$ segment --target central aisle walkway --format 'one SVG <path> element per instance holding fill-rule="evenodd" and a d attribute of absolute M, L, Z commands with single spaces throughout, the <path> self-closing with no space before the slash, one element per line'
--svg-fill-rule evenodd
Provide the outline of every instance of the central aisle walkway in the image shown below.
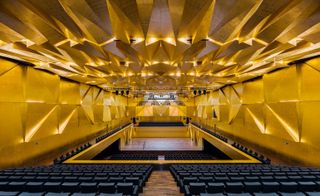
<path fill-rule="evenodd" d="M 176 183 L 173 177 L 169 171 L 153 171 L 151 175 L 146 183 L 146 185 L 143 189 L 143 193 L 139 195 L 142 196 L 181 196 L 184 195 L 180 193 L 179 188 Z"/>

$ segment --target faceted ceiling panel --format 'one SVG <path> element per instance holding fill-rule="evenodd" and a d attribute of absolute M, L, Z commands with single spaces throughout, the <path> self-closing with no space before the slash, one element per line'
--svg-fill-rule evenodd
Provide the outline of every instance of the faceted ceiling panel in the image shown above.
<path fill-rule="evenodd" d="M 117 87 L 135 90 L 177 90 L 204 87 L 208 89 L 216 89 L 229 84 L 238 83 L 261 75 L 276 69 L 289 66 L 290 62 L 320 54 L 320 4 L 318 0 L 134 0 L 0 0 L 0 56 L 26 61 L 34 64 L 35 68 L 49 71 L 69 79 L 109 89 Z"/>

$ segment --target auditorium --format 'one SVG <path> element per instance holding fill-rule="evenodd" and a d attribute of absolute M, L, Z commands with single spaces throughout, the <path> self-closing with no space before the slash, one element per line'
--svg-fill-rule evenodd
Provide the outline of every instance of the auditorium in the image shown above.
<path fill-rule="evenodd" d="M 320 196 L 320 0 L 0 0 L 0 196 Z"/>

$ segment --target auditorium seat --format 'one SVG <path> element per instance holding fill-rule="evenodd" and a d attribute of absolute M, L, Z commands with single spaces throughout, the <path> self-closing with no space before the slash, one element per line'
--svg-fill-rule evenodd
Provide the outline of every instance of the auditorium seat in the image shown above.
<path fill-rule="evenodd" d="M 130 164 L 132 165 L 124 164 L 84 165 L 75 165 L 57 164 L 59 165 L 43 166 L 28 168 L 19 168 L 0 171 L 0 195 L 46 195 L 47 193 L 50 195 L 59 195 L 63 193 L 63 195 L 98 195 L 111 194 L 122 195 L 122 193 L 128 195 L 138 195 L 152 171 L 152 165 Z"/>
<path fill-rule="evenodd" d="M 170 170 L 174 178 L 180 187 L 180 190 L 187 195 L 191 195 L 198 194 L 203 195 L 220 194 L 228 196 L 231 195 L 272 195 L 283 196 L 316 195 L 320 195 L 320 170 L 316 168 L 281 166 L 267 164 L 182 164 L 180 165 L 171 165 Z M 302 176 L 308 176 L 306 179 Z M 195 177 L 194 174 L 198 174 Z"/>
<path fill-rule="evenodd" d="M 117 183 L 117 192 L 122 193 L 126 195 L 138 195 L 138 186 L 134 185 L 132 184 L 134 183 Z"/>
<path fill-rule="evenodd" d="M 101 159 L 112 160 L 158 160 L 159 155 L 160 156 L 164 157 L 165 160 L 213 160 L 218 158 L 214 156 L 203 151 L 121 151 L 121 152 L 114 154 L 110 155 L 106 155 L 106 157 Z"/>
<path fill-rule="evenodd" d="M 109 183 L 99 183 L 98 188 L 99 188 L 99 192 L 104 193 L 114 193 L 116 190 L 115 183 L 113 182 Z"/>

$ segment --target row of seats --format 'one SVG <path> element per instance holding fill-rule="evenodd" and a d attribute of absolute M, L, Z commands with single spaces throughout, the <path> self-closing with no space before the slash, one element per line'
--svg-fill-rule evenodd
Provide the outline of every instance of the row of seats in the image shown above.
<path fill-rule="evenodd" d="M 71 150 L 71 151 L 66 153 L 66 154 L 60 156 L 59 158 L 55 159 L 54 160 L 54 164 L 60 164 L 64 162 L 66 160 L 77 154 L 90 147 L 92 145 L 89 142 L 80 146 L 75 149 Z"/>
<path fill-rule="evenodd" d="M 115 165 L 111 164 L 103 165 L 70 165 L 62 164 L 60 165 L 45 166 L 39 167 L 27 168 L 9 169 L 0 171 L 0 191 L 4 192 L 29 193 L 70 193 L 118 193 L 126 195 L 137 195 L 141 192 L 144 185 L 151 173 L 153 168 L 151 165 L 121 164 Z"/>
<path fill-rule="evenodd" d="M 228 138 L 225 137 L 215 132 L 211 131 L 211 130 L 204 127 L 202 127 L 199 125 L 195 123 L 192 123 L 193 125 L 208 133 L 213 136 L 227 143 L 228 143 Z"/>
<path fill-rule="evenodd" d="M 281 192 L 277 193 L 215 193 L 211 194 L 207 193 L 201 193 L 200 196 L 319 196 L 319 192 L 300 192 L 292 193 Z"/>
<path fill-rule="evenodd" d="M 8 191 L 9 192 L 0 191 L 0 196 L 123 196 L 123 194 L 121 193 L 98 193 L 100 194 L 94 193 L 62 193 L 48 192 L 34 193 L 26 192 Z"/>
<path fill-rule="evenodd" d="M 271 162 L 272 161 L 268 158 L 264 156 L 263 155 L 256 152 L 236 142 L 235 142 L 231 145 L 238 149 L 252 156 L 260 161 L 265 164 L 270 164 Z"/>
<path fill-rule="evenodd" d="M 158 160 L 158 155 L 154 154 L 150 154 L 136 153 L 137 154 L 129 153 L 123 153 L 119 154 L 114 154 L 112 155 L 107 159 L 112 160 Z"/>
<path fill-rule="evenodd" d="M 128 123 L 124 125 L 114 129 L 110 131 L 103 135 L 96 138 L 96 143 L 100 142 L 101 141 L 115 133 L 126 127 L 132 123 Z"/>
<path fill-rule="evenodd" d="M 166 160 L 212 160 L 216 158 L 211 155 L 206 153 L 202 151 L 122 151 L 122 152 L 118 154 L 114 154 L 108 157 L 107 158 L 107 159 L 112 160 L 158 160 L 160 156 L 164 158 Z"/>
<path fill-rule="evenodd" d="M 171 165 L 170 170 L 181 190 L 186 195 L 198 195 L 202 193 L 215 194 L 213 193 L 226 194 L 235 193 L 242 194 L 246 193 L 256 195 L 267 193 L 271 193 L 276 195 L 281 194 L 293 193 L 305 195 L 310 192 L 320 194 L 320 170 L 315 168 L 292 167 L 286 166 L 277 166 L 261 164 L 199 164 L 188 164 L 186 165 Z"/>

